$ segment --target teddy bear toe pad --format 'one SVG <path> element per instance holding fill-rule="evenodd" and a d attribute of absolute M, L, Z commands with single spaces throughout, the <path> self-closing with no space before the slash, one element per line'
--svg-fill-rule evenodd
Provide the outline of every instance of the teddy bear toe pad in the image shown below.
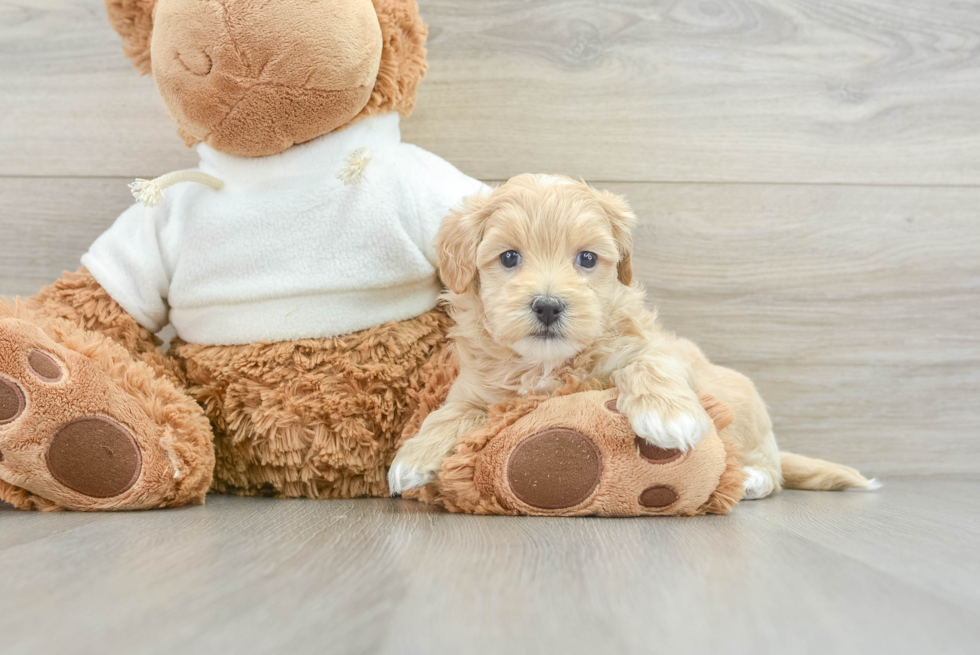
<path fill-rule="evenodd" d="M 652 508 L 661 508 L 668 507 L 678 500 L 678 495 L 670 486 L 664 485 L 654 485 L 644 490 L 640 495 L 638 501 L 641 506 Z"/>
<path fill-rule="evenodd" d="M 0 425 L 8 424 L 17 419 L 24 410 L 26 403 L 23 392 L 17 384 L 7 379 L 0 378 Z"/>

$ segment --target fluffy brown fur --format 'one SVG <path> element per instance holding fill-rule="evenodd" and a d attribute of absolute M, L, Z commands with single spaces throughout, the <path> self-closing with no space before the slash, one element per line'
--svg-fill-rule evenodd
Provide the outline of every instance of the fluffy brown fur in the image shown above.
<path fill-rule="evenodd" d="M 432 402 L 421 393 L 427 382 L 444 374 L 443 352 L 450 321 L 443 311 L 434 310 L 411 320 L 386 324 L 342 337 L 238 346 L 176 345 L 175 354 L 185 367 L 191 394 L 205 407 L 214 427 L 217 462 L 214 489 L 221 493 L 286 497 L 329 498 L 388 495 L 385 472 L 393 456 L 395 443 L 420 402 Z"/>
<path fill-rule="evenodd" d="M 416 0 L 373 0 L 382 32 L 383 46 L 376 82 L 369 101 L 362 111 L 355 117 L 355 121 L 377 114 L 395 111 L 404 116 L 410 115 L 415 105 L 417 89 L 427 70 L 425 45 L 428 29 L 420 17 Z"/>
<path fill-rule="evenodd" d="M 109 416 L 131 429 L 144 452 L 144 471 L 137 486 L 118 498 L 92 499 L 59 487 L 40 463 L 24 468 L 9 457 L 0 464 L 0 498 L 22 509 L 73 510 L 135 509 L 202 502 L 213 472 L 215 492 L 288 497 L 328 498 L 388 495 L 385 472 L 394 455 L 395 443 L 419 405 L 433 409 L 439 402 L 425 386 L 452 374 L 445 352 L 450 319 L 439 309 L 407 321 L 386 324 L 344 337 L 221 347 L 174 343 L 175 359 L 164 359 L 158 350 L 146 351 L 145 333 L 111 300 L 84 269 L 66 277 L 23 304 L 0 306 L 0 316 L 19 320 L 0 324 L 9 361 L 0 360 L 0 369 L 14 371 L 29 346 L 16 345 L 40 325 L 50 341 L 36 336 L 42 348 L 86 374 L 72 374 L 69 403 L 57 397 L 33 416 L 29 412 L 9 426 L 0 426 L 0 452 L 18 448 L 35 434 L 46 434 L 81 413 Z M 38 387 L 28 397 L 50 392 L 25 373 L 15 380 L 24 388 Z M 100 332 L 82 328 L 104 329 L 132 347 L 131 351 Z M 184 475 L 171 480 L 175 460 Z M 188 378 L 187 390 L 173 383 Z M 164 366 L 151 369 L 142 359 Z M 179 368 L 179 375 L 160 375 Z M 53 426 L 39 429 L 37 420 Z"/>
<path fill-rule="evenodd" d="M 179 368 L 174 361 L 164 356 L 159 347 L 163 342 L 143 327 L 116 302 L 85 268 L 81 267 L 76 272 L 66 272 L 63 277 L 26 300 L 27 306 L 40 316 L 64 319 L 81 328 L 101 333 L 130 352 L 132 356 L 179 385 L 183 384 Z"/>
<path fill-rule="evenodd" d="M 140 73 L 144 75 L 151 73 L 151 61 L 150 44 L 153 28 L 153 10 L 158 0 L 105 0 L 105 5 L 111 26 L 121 36 L 123 51 Z"/>

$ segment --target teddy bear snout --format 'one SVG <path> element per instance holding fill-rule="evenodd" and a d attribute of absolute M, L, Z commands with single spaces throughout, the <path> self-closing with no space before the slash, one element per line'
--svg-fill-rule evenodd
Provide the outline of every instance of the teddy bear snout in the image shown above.
<path fill-rule="evenodd" d="M 152 71 L 170 114 L 188 145 L 201 141 L 226 154 L 252 157 L 276 154 L 297 143 L 302 143 L 347 124 L 368 104 L 377 77 L 383 45 L 380 23 L 372 0 L 349 0 L 339 1 L 279 0 L 265 3 L 188 0 L 157 0 L 151 46 Z"/>

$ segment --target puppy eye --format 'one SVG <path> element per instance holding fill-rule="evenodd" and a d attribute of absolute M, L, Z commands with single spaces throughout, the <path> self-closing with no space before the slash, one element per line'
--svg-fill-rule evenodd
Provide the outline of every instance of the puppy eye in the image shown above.
<path fill-rule="evenodd" d="M 594 252 L 584 251 L 577 254 L 577 264 L 583 268 L 590 269 L 595 267 L 598 262 L 598 257 Z"/>
<path fill-rule="evenodd" d="M 510 250 L 500 254 L 500 261 L 505 268 L 512 268 L 518 265 L 521 260 L 521 254 L 514 250 Z"/>

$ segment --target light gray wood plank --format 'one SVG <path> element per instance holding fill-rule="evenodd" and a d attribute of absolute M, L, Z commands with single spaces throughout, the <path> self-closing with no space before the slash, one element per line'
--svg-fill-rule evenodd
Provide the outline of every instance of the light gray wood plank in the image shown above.
<path fill-rule="evenodd" d="M 980 408 L 974 400 L 980 381 L 980 225 L 976 220 L 980 189 L 770 185 L 605 184 L 628 197 L 639 217 L 634 265 L 667 326 L 699 343 L 714 361 L 740 369 L 754 379 L 771 409 L 781 447 L 856 465 L 872 476 L 903 472 L 980 471 Z M 7 237 L 0 248 L 0 294 L 31 294 L 66 270 L 73 270 L 90 242 L 131 202 L 124 178 L 47 180 L 0 178 L 0 225 Z"/>
<path fill-rule="evenodd" d="M 740 0 L 494 1 L 422 0 L 422 12 L 431 27 L 429 77 L 422 86 L 416 114 L 404 124 L 405 139 L 438 153 L 479 178 L 504 178 L 525 171 L 561 172 L 597 180 L 670 181 L 743 181 L 980 184 L 980 64 L 980 7 L 975 0 L 831 0 Z M 0 175 L 153 175 L 188 166 L 193 160 L 168 122 L 151 79 L 139 77 L 123 58 L 99 0 L 24 0 L 0 5 Z"/>
<path fill-rule="evenodd" d="M 976 213 L 980 195 L 975 188 L 942 189 L 878 187 L 766 185 L 660 185 L 626 184 L 607 186 L 626 195 L 639 215 L 634 264 L 667 326 L 699 343 L 711 359 L 747 373 L 758 385 L 774 416 L 777 438 L 785 449 L 856 464 L 872 474 L 897 470 L 912 472 L 980 470 L 980 412 L 975 399 L 980 383 L 980 231 Z"/>
<path fill-rule="evenodd" d="M 0 295 L 31 295 L 60 276 L 63 271 L 78 269 L 80 258 L 89 246 L 134 201 L 127 187 L 132 178 L 82 179 L 58 178 L 0 178 L 0 227 L 3 237 L 0 241 Z"/>
<path fill-rule="evenodd" d="M 743 503 L 739 508 L 739 517 L 750 525 L 771 521 L 774 515 L 779 517 L 779 528 L 878 571 L 898 576 L 905 582 L 919 587 L 927 594 L 938 596 L 980 614 L 980 558 L 975 549 L 980 540 L 980 521 L 977 516 L 976 499 L 977 481 L 975 476 L 939 476 L 934 478 L 894 479 L 877 493 L 827 493 L 791 492 L 776 495 L 762 503 Z M 910 558 L 910 552 L 921 556 Z"/>
<path fill-rule="evenodd" d="M 0 531 L 0 552 L 9 548 L 56 536 L 63 536 L 66 532 L 99 520 L 106 515 L 91 513 L 38 513 L 31 519 L 15 526 L 9 521 L 4 521 L 3 527 Z M 0 520 L 6 519 L 5 513 L 21 513 L 8 505 L 0 501 Z"/>
<path fill-rule="evenodd" d="M 788 493 L 778 499 L 742 505 L 727 517 L 619 520 L 468 517 L 437 513 L 408 501 L 290 501 L 212 497 L 203 508 L 105 516 L 94 523 L 0 551 L 5 593 L 0 598 L 0 623 L 5 653 L 50 652 L 98 653 L 229 652 L 445 653 L 546 652 L 591 653 L 702 652 L 969 653 L 980 645 L 975 606 L 922 584 L 920 562 L 939 550 L 948 556 L 929 563 L 931 576 L 947 580 L 962 576 L 961 588 L 978 584 L 975 548 L 947 536 L 979 518 L 975 504 L 964 504 L 961 512 L 929 512 L 935 502 L 980 492 L 976 478 L 947 487 L 948 480 L 900 479 L 877 494 Z M 830 546 L 799 529 L 801 514 L 818 524 L 813 530 L 851 531 L 853 539 Z M 0 509 L 4 529 L 17 533 L 44 517 Z M 916 538 L 876 540 L 882 530 Z"/>

